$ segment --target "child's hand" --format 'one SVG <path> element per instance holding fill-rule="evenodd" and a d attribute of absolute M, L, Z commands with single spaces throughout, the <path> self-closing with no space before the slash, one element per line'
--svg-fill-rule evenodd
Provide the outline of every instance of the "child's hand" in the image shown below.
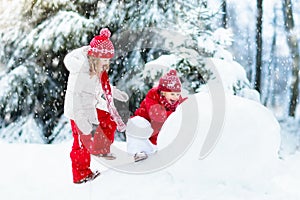
<path fill-rule="evenodd" d="M 167 118 L 167 114 L 166 110 L 163 106 L 159 104 L 154 104 L 156 105 L 152 105 L 149 110 L 149 116 L 152 122 L 153 121 L 160 122 L 164 122 Z"/>
<path fill-rule="evenodd" d="M 113 87 L 112 94 L 113 98 L 118 100 L 122 102 L 127 102 L 129 99 L 128 95 L 124 92 L 118 89 L 114 86 Z"/>
<path fill-rule="evenodd" d="M 98 125 L 96 124 L 92 124 L 92 129 L 91 134 L 93 138 L 98 127 Z"/>
<path fill-rule="evenodd" d="M 126 128 L 126 127 L 125 123 L 124 125 L 119 125 L 117 126 L 117 130 L 120 132 L 125 132 Z"/>
<path fill-rule="evenodd" d="M 179 103 L 181 103 L 188 99 L 188 97 L 183 97 L 185 98 L 180 98 Z"/>

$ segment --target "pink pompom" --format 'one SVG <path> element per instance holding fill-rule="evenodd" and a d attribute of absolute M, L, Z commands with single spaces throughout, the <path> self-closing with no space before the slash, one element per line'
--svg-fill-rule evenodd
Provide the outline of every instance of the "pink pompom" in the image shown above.
<path fill-rule="evenodd" d="M 168 75 L 175 76 L 177 75 L 177 71 L 175 70 L 170 70 L 168 74 Z"/>
<path fill-rule="evenodd" d="M 100 35 L 100 36 L 108 38 L 111 36 L 111 33 L 108 28 L 103 28 L 102 30 L 101 28 Z"/>

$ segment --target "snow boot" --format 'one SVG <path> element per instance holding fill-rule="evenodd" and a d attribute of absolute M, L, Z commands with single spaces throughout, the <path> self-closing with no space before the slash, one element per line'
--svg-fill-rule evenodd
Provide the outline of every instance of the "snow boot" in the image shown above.
<path fill-rule="evenodd" d="M 138 152 L 140 153 L 136 153 L 134 156 L 134 161 L 137 162 L 144 160 L 148 158 L 148 155 L 144 152 Z"/>
<path fill-rule="evenodd" d="M 100 171 L 96 171 L 92 173 L 86 177 L 80 180 L 81 181 L 74 182 L 75 184 L 79 184 L 86 183 L 86 182 L 94 180 L 96 178 L 101 174 Z"/>
<path fill-rule="evenodd" d="M 112 153 L 109 153 L 105 154 L 100 154 L 94 155 L 98 157 L 105 158 L 107 160 L 112 160 L 116 159 L 116 156 Z"/>

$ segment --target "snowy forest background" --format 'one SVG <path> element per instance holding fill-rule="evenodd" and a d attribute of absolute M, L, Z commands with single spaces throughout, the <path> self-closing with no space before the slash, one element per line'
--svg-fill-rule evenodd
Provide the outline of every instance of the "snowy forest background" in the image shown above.
<path fill-rule="evenodd" d="M 63 57 L 71 50 L 87 44 L 101 28 L 107 27 L 111 30 L 114 41 L 131 43 L 136 49 L 113 59 L 110 72 L 111 81 L 120 89 L 125 91 L 131 96 L 127 105 L 116 102 L 119 109 L 126 108 L 122 115 L 126 119 L 135 109 L 148 90 L 163 72 L 158 70 L 145 73 L 145 64 L 164 55 L 171 54 L 179 57 L 174 66 L 180 73 L 184 87 L 190 93 L 199 92 L 204 84 L 214 77 L 204 62 L 205 58 L 212 57 L 228 60 L 233 59 L 244 68 L 248 79 L 235 79 L 229 92 L 241 96 L 241 91 L 246 88 L 256 89 L 260 94 L 260 102 L 272 111 L 280 123 L 282 130 L 282 141 L 288 140 L 292 145 L 286 150 L 289 154 L 297 151 L 300 144 L 300 115 L 298 103 L 299 99 L 299 43 L 300 5 L 299 0 L 282 0 L 274 2 L 270 0 L 245 1 L 231 0 L 217 1 L 195 0 L 164 0 L 138 1 L 54 0 L 0 0 L 0 134 L 1 139 L 11 143 L 43 143 L 48 144 L 59 143 L 71 138 L 68 121 L 63 115 L 63 104 L 68 74 L 63 64 Z M 128 41 L 119 41 L 118 36 L 125 32 L 129 33 Z M 174 32 L 188 39 L 177 39 L 175 44 L 172 38 Z M 130 40 L 130 36 L 138 32 L 143 36 L 136 40 Z M 146 42 L 151 42 L 153 48 L 144 48 Z M 163 30 L 151 33 L 147 30 Z M 118 51 L 118 43 L 114 46 Z M 119 134 L 121 140 L 123 134 Z"/>

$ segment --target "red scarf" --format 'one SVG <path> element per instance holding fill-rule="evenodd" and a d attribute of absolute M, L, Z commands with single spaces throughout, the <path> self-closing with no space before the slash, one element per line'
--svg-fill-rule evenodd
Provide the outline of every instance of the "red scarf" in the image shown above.
<path fill-rule="evenodd" d="M 176 101 L 174 104 L 170 104 L 166 98 L 164 98 L 166 97 L 161 95 L 159 101 L 166 109 L 167 111 L 171 111 L 174 112 L 179 104 L 180 104 L 180 100 Z"/>
<path fill-rule="evenodd" d="M 117 130 L 124 133 L 126 126 L 119 114 L 114 104 L 113 100 L 112 93 L 109 81 L 108 75 L 106 71 L 105 71 L 101 73 L 100 78 L 101 85 L 103 90 L 107 105 L 108 110 L 111 116 L 116 123 L 117 125 Z"/>

